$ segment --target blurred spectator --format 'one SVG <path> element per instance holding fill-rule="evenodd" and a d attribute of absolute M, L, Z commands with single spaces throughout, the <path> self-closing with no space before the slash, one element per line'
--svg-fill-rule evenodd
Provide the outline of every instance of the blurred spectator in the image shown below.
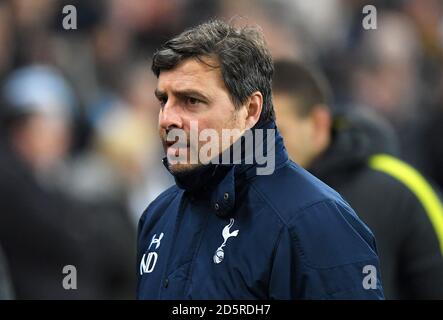
<path fill-rule="evenodd" d="M 88 150 L 74 159 L 72 174 L 66 179 L 72 182 L 70 186 L 76 197 L 86 200 L 111 201 L 115 204 L 119 203 L 130 211 L 135 226 L 141 214 L 150 202 L 159 194 L 173 183 L 172 179 L 160 162 L 161 146 L 157 137 L 157 124 L 155 120 L 157 116 L 158 104 L 153 94 L 156 83 L 151 72 L 148 72 L 148 62 L 138 61 L 126 68 L 126 72 L 121 75 L 122 83 L 120 92 L 116 92 L 113 98 L 104 100 L 101 107 L 92 109 L 89 117 L 94 126 L 91 138 L 91 146 Z"/>
<path fill-rule="evenodd" d="M 263 1 L 245 0 L 241 1 L 229 0 L 220 2 L 220 16 L 234 24 L 240 26 L 256 25 L 261 29 L 266 39 L 268 48 L 274 58 L 283 57 L 297 58 L 305 55 L 308 50 L 307 45 L 302 48 L 298 38 L 301 34 L 296 32 L 299 26 L 295 24 L 295 20 L 288 18 L 290 17 L 287 4 L 270 1 Z"/>
<path fill-rule="evenodd" d="M 353 95 L 351 105 L 371 108 L 391 123 L 400 138 L 400 146 L 404 157 L 419 167 L 423 168 L 423 150 L 420 143 L 419 138 L 422 131 L 425 112 L 422 111 L 427 107 L 423 103 L 421 85 L 419 79 L 421 51 L 418 35 L 411 20 L 407 16 L 393 12 L 379 14 L 378 21 L 380 28 L 371 32 L 364 33 L 355 62 L 355 69 L 352 75 L 353 83 L 352 91 Z"/>
<path fill-rule="evenodd" d="M 275 66 L 274 89 L 277 124 L 284 138 L 291 158 L 341 193 L 376 235 L 381 267 L 382 279 L 386 297 L 392 299 L 443 299 L 443 234 L 441 233 L 443 224 L 443 206 L 432 187 L 416 170 L 394 157 L 397 152 L 395 136 L 389 126 L 370 112 L 351 112 L 333 115 L 330 107 L 331 103 L 327 82 L 314 72 L 293 61 L 278 61 Z"/>
<path fill-rule="evenodd" d="M 0 81 L 2 80 L 5 74 L 11 66 L 13 61 L 12 46 L 13 48 L 13 28 L 11 15 L 11 11 L 9 7 L 6 2 L 0 2 Z"/>
<path fill-rule="evenodd" d="M 336 98 L 333 107 L 370 108 L 391 123 L 399 137 L 400 155 L 443 185 L 443 147 L 441 125 L 443 118 L 443 2 L 439 0 L 381 0 L 374 3 L 378 12 L 377 30 L 363 30 L 362 25 L 362 8 L 368 3 L 364 0 L 213 0 L 99 0 L 91 1 L 69 0 L 0 0 L 0 87 L 23 67 L 39 65 L 51 66 L 50 70 L 60 72 L 71 88 L 62 100 L 76 107 L 59 108 L 62 112 L 50 120 L 26 108 L 14 106 L 14 117 L 0 104 L 0 111 L 4 116 L 9 138 L 2 136 L 2 162 L 0 169 L 4 174 L 22 170 L 29 175 L 34 187 L 44 193 L 63 192 L 68 198 L 57 211 L 76 211 L 68 217 L 79 216 L 78 212 L 87 212 L 88 219 L 79 218 L 87 228 L 78 227 L 83 239 L 98 233 L 105 248 L 114 247 L 116 257 L 129 246 L 132 229 L 142 211 L 152 199 L 172 182 L 162 166 L 157 166 L 162 154 L 156 135 L 157 102 L 152 100 L 154 90 L 148 60 L 156 48 L 173 34 L 210 18 L 222 18 L 235 24 L 258 25 L 262 28 L 274 58 L 296 58 L 319 66 L 330 81 Z M 35 80 L 27 89 L 17 89 L 14 98 L 50 99 L 51 91 L 35 84 Z M 77 30 L 63 30 L 64 5 L 74 5 L 77 10 Z M 97 270 L 102 257 L 87 266 L 88 270 Z M 2 227 L 17 232 L 22 229 L 12 223 Z M 77 246 L 61 238 L 60 245 Z M 0 200 L 11 194 L 6 192 L 0 193 Z M 108 235 L 120 233 L 123 240 Z M 19 116 L 17 111 L 29 112 Z M 129 228 L 122 231 L 121 224 Z"/>
<path fill-rule="evenodd" d="M 71 129 L 70 124 L 75 107 L 72 93 L 67 83 L 55 69 L 43 66 L 35 66 L 18 70 L 7 79 L 3 89 L 5 102 L 2 106 L 3 133 L 0 150 L 0 221 L 0 241 L 3 245 L 9 264 L 17 299 L 76 298 L 101 299 L 106 298 L 133 298 L 134 282 L 132 263 L 134 259 L 134 231 L 128 217 L 119 212 L 107 210 L 98 206 L 87 206 L 78 201 L 74 202 L 57 186 L 56 180 L 57 172 L 69 150 Z M 62 271 L 65 265 L 74 265 L 78 272 L 78 290 L 65 290 L 62 285 L 63 276 Z"/>
<path fill-rule="evenodd" d="M 441 188 L 443 188 L 443 116 L 443 99 L 437 108 L 434 111 L 430 113 L 426 126 L 423 138 L 423 144 L 425 148 L 425 152 L 427 173 L 434 178 Z M 442 92 L 443 94 L 443 87 Z"/>

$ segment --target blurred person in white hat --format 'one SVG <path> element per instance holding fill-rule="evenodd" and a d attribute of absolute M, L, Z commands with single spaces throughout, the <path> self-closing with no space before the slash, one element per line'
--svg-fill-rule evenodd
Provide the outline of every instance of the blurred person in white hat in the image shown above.
<path fill-rule="evenodd" d="M 10 144 L 12 148 L 35 172 L 50 171 L 65 157 L 69 149 L 71 137 L 70 130 L 71 121 L 74 110 L 75 102 L 74 95 L 66 81 L 57 70 L 44 66 L 31 66 L 14 72 L 7 81 L 3 89 L 4 98 L 8 105 L 4 113 L 8 123 Z"/>
<path fill-rule="evenodd" d="M 62 74 L 52 67 L 40 66 L 30 66 L 16 71 L 7 78 L 2 90 L 4 102 L 0 106 L 3 133 L 0 140 L 0 241 L 9 264 L 12 281 L 17 299 L 95 299 L 130 298 L 133 291 L 132 269 L 127 262 L 135 259 L 130 249 L 132 244 L 132 229 L 125 217 L 117 215 L 113 211 L 90 205 L 69 196 L 52 181 L 54 174 L 68 156 L 72 131 L 71 125 L 75 111 L 75 96 Z M 66 290 L 63 286 L 63 267 L 71 265 L 78 269 L 76 290 Z"/>

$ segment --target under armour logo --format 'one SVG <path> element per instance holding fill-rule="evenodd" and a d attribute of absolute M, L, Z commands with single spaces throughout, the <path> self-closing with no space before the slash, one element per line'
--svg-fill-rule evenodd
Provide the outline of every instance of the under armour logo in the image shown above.
<path fill-rule="evenodd" d="M 143 255 L 140 262 L 140 275 L 143 275 L 143 273 L 151 273 L 154 269 L 158 259 L 158 253 L 155 251 L 143 254 Z M 155 244 L 155 248 L 154 250 L 158 249 L 161 243 L 160 243 L 165 233 L 161 233 L 157 239 L 155 233 L 153 237 L 152 236 L 151 242 L 148 248 L 148 250 L 150 250 L 152 245 Z"/>
<path fill-rule="evenodd" d="M 155 236 L 153 236 L 150 244 L 148 248 L 149 251 L 151 247 L 154 243 L 156 245 L 155 250 L 160 246 L 160 242 L 164 235 L 164 233 L 161 233 L 159 237 L 157 238 L 156 239 L 156 234 L 153 235 Z"/>
<path fill-rule="evenodd" d="M 230 222 L 227 226 L 225 226 L 222 232 L 222 236 L 224 240 L 220 247 L 218 248 L 217 249 L 213 257 L 213 261 L 217 264 L 221 262 L 224 258 L 224 252 L 223 247 L 225 247 L 227 240 L 231 237 L 235 237 L 238 235 L 239 231 L 240 230 L 236 230 L 232 232 L 230 232 L 230 230 L 234 223 L 234 219 L 232 218 L 231 217 Z"/>

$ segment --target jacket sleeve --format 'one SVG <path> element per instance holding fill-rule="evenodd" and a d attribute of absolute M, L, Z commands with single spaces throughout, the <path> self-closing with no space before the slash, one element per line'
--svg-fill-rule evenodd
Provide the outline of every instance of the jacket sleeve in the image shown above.
<path fill-rule="evenodd" d="M 423 205 L 419 198 L 412 194 L 405 203 L 408 208 L 409 217 L 403 221 L 399 222 L 399 228 L 403 233 L 400 253 L 398 258 L 399 268 L 399 278 L 398 282 L 399 286 L 400 298 L 407 299 L 443 299 L 443 253 L 441 245 L 443 244 L 442 226 L 438 225 L 442 219 L 433 219 L 432 214 L 443 216 L 442 205 L 436 193 L 434 193 L 435 200 L 440 202 L 435 206 L 441 208 L 435 212 L 429 212 L 432 207 Z"/>
<path fill-rule="evenodd" d="M 358 218 L 350 207 L 345 203 L 329 200 L 314 204 L 297 213 L 287 227 L 282 229 L 275 251 L 270 280 L 270 299 L 384 299 L 374 237 L 370 231 Z"/>

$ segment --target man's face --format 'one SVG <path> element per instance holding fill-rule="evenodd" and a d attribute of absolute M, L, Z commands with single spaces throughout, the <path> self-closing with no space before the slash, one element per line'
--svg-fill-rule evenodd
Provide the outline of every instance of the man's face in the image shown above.
<path fill-rule="evenodd" d="M 304 117 L 298 113 L 297 99 L 291 96 L 284 94 L 274 94 L 274 105 L 276 112 L 277 125 L 285 142 L 285 146 L 291 159 L 303 167 L 308 167 L 312 161 L 317 155 L 315 144 L 315 126 L 312 117 L 308 115 Z"/>
<path fill-rule="evenodd" d="M 222 129 L 238 129 L 243 133 L 246 126 L 245 120 L 247 111 L 244 106 L 236 110 L 221 76 L 220 68 L 213 68 L 219 64 L 213 59 L 203 58 L 210 66 L 196 59 L 187 59 L 177 65 L 174 69 L 162 71 L 159 76 L 156 91 L 156 95 L 162 105 L 159 114 L 159 133 L 167 156 L 178 156 L 179 152 L 184 152 L 188 155 L 186 163 L 170 164 L 171 172 L 182 172 L 194 169 L 201 164 L 190 163 L 190 153 L 198 154 L 203 142 L 192 145 L 190 141 L 191 121 L 198 123 L 198 134 L 205 129 L 215 129 L 221 142 L 221 135 Z M 186 133 L 187 145 L 177 148 L 173 147 L 174 141 L 167 141 L 166 136 L 171 129 L 180 129 Z M 225 151 L 220 148 L 220 152 Z"/>
<path fill-rule="evenodd" d="M 70 132 L 69 127 L 65 120 L 52 116 L 38 114 L 30 116 L 20 125 L 13 129 L 12 142 L 13 146 L 22 158 L 37 171 L 49 171 L 66 156 L 70 145 Z"/>

